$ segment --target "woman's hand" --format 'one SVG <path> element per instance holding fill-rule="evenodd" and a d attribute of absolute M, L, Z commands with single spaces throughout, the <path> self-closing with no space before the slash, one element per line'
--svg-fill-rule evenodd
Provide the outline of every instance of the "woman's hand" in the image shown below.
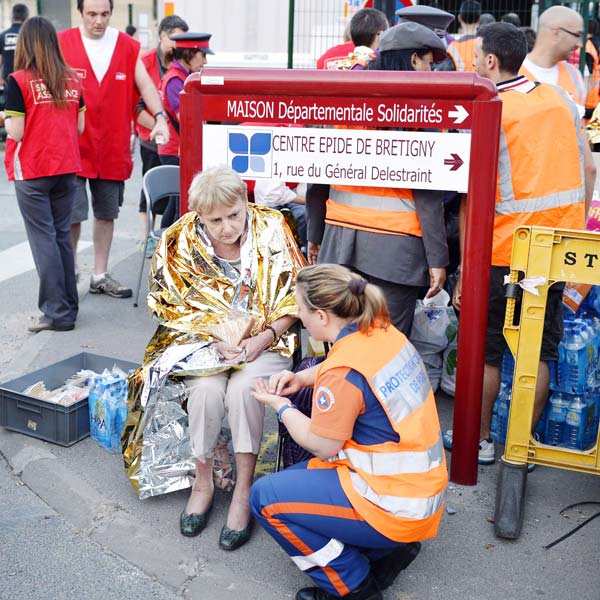
<path fill-rule="evenodd" d="M 270 388 L 265 379 L 256 379 L 254 383 L 252 395 L 258 401 L 266 405 L 271 406 L 276 412 L 281 406 L 289 404 L 289 400 L 285 398 L 270 392 Z"/>
<path fill-rule="evenodd" d="M 320 251 L 320 245 L 312 242 L 308 241 L 307 246 L 307 259 L 310 265 L 314 265 L 317 264 L 319 251 Z"/>
<path fill-rule="evenodd" d="M 215 343 L 215 348 L 222 358 L 226 360 L 233 360 L 240 357 L 241 353 L 243 352 L 243 348 L 240 346 L 235 347 L 227 344 L 224 342 L 220 341 Z"/>
<path fill-rule="evenodd" d="M 246 362 L 253 362 L 261 353 L 270 347 L 273 342 L 273 335 L 271 330 L 266 330 L 256 335 L 245 339 L 240 344 L 240 348 L 246 351 Z"/>
<path fill-rule="evenodd" d="M 300 379 L 297 374 L 288 370 L 284 370 L 271 376 L 269 380 L 268 391 L 273 394 L 284 396 L 292 395 L 300 391 L 304 387 Z"/>
<path fill-rule="evenodd" d="M 431 267 L 433 268 L 429 268 L 430 286 L 425 298 L 429 298 L 435 296 L 443 288 L 446 278 L 446 272 L 445 268 L 435 268 Z"/>

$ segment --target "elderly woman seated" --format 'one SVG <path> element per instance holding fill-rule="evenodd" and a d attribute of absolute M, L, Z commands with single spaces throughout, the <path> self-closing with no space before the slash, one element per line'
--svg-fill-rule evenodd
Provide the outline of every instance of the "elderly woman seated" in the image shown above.
<path fill-rule="evenodd" d="M 294 288 L 297 271 L 303 266 L 303 259 L 281 214 L 277 211 L 248 204 L 245 184 L 235 172 L 225 166 L 206 170 L 194 178 L 189 191 L 190 211 L 165 232 L 153 259 L 148 304 L 161 323 L 146 352 L 145 366 L 152 365 L 144 383 L 146 398 L 170 375 L 183 376 L 188 393 L 189 436 L 191 451 L 195 460 L 195 480 L 186 506 L 180 517 L 181 534 L 188 536 L 198 535 L 206 525 L 213 501 L 213 452 L 226 414 L 231 430 L 237 477 L 229 510 L 219 541 L 222 548 L 232 550 L 248 541 L 251 527 L 248 499 L 263 430 L 264 407 L 252 397 L 252 384 L 257 377 L 264 378 L 290 367 L 296 336 L 286 333 L 296 319 Z M 146 460 L 142 451 L 131 444 L 124 457 L 128 466 L 128 451 L 139 458 L 129 460 L 130 465 Z M 138 433 L 129 435 L 129 440 L 140 438 Z M 165 492 L 178 488 L 165 485 Z"/>

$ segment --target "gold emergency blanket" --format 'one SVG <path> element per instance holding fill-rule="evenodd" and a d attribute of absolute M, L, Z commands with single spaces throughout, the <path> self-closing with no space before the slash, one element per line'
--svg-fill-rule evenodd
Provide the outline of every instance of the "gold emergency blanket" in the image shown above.
<path fill-rule="evenodd" d="M 133 373 L 129 380 L 128 417 L 122 440 L 124 463 L 127 476 L 141 499 L 191 487 L 196 463 L 191 453 L 187 428 L 186 393 L 180 378 L 190 375 L 207 376 L 233 368 L 243 368 L 243 358 L 235 362 L 227 362 L 216 352 L 211 331 L 228 319 L 252 318 L 252 336 L 280 318 L 297 313 L 294 291 L 297 272 L 306 263 L 281 212 L 249 204 L 246 232 L 242 238 L 239 267 L 216 256 L 196 214 L 192 212 L 185 215 L 165 232 L 152 260 L 149 284 L 148 306 L 159 322 L 159 327 L 147 346 L 142 367 Z M 294 333 L 287 333 L 270 349 L 291 357 L 298 342 Z"/>

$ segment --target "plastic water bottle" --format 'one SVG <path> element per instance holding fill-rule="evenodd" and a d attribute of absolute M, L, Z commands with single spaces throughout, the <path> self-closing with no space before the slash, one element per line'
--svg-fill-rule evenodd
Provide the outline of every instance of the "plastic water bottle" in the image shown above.
<path fill-rule="evenodd" d="M 558 372 L 560 389 L 565 392 L 575 394 L 584 392 L 587 388 L 588 357 L 587 348 L 589 337 L 588 331 L 584 324 L 578 321 L 574 321 L 572 327 L 566 327 L 564 337 L 561 343 L 562 350 L 559 345 L 559 365 Z"/>
<path fill-rule="evenodd" d="M 580 396 L 574 396 L 571 401 L 567 410 L 565 420 L 564 445 L 569 448 L 578 449 L 583 449 L 585 445 L 585 432 L 587 411 L 587 407 Z"/>
<path fill-rule="evenodd" d="M 545 439 L 545 443 L 550 445 L 559 446 L 563 443 L 568 402 L 565 401 L 562 392 L 554 392 L 550 399 L 550 406 L 546 424 Z"/>
<path fill-rule="evenodd" d="M 497 427 L 496 425 L 497 432 L 496 434 L 498 443 L 503 444 L 506 438 L 511 396 L 511 388 L 502 382 L 496 401 L 497 409 Z"/>

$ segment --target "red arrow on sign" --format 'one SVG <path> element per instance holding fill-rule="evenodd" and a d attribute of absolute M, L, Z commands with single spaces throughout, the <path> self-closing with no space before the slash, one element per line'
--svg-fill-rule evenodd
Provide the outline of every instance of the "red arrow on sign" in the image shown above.
<path fill-rule="evenodd" d="M 444 162 L 445 165 L 451 166 L 450 170 L 455 171 L 459 169 L 464 163 L 462 159 L 456 154 L 455 153 L 451 153 L 451 158 L 445 159 Z"/>

